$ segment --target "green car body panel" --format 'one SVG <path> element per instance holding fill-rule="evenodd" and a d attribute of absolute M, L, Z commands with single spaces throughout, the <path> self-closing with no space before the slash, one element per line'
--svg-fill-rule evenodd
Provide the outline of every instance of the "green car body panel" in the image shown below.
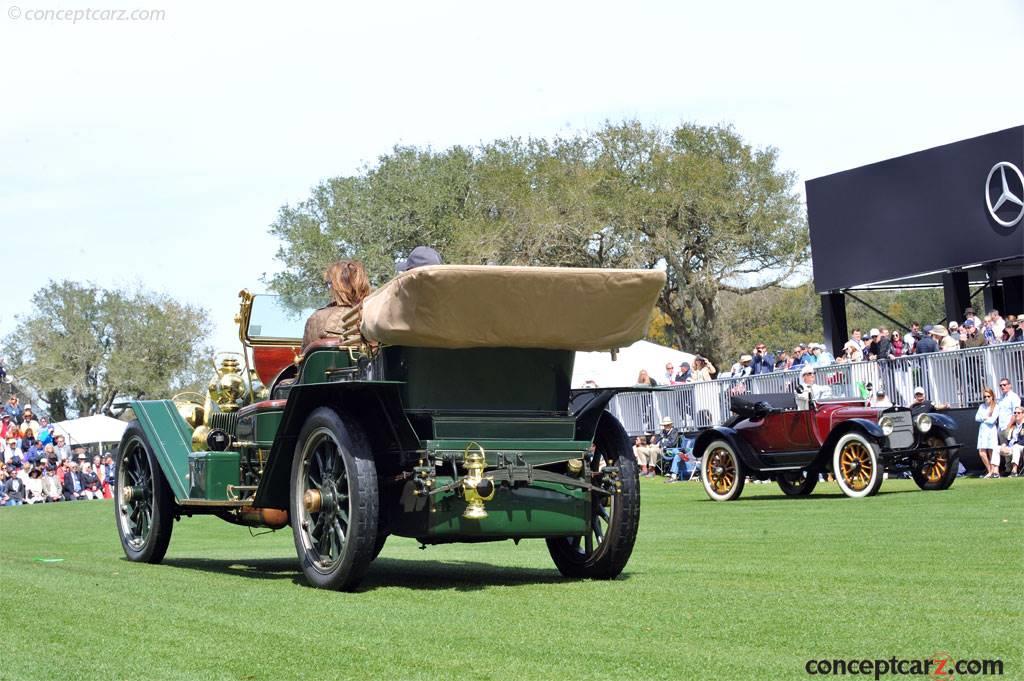
<path fill-rule="evenodd" d="M 576 418 L 567 411 L 573 352 L 495 348 L 459 350 L 390 347 L 383 350 L 385 372 L 378 380 L 354 380 L 357 360 L 348 349 L 319 349 L 305 358 L 285 401 L 261 403 L 216 421 L 232 428 L 235 447 L 223 452 L 192 451 L 192 430 L 171 401 L 139 401 L 131 404 L 181 507 L 238 502 L 230 490 L 244 484 L 241 462 L 259 456 L 265 463 L 252 503 L 257 507 L 288 510 L 288 481 L 300 430 L 308 414 L 322 405 L 354 415 L 367 431 L 382 479 L 414 464 L 419 457 L 448 462 L 437 471 L 436 484 L 441 487 L 455 480 L 452 474 L 467 447 L 483 447 L 487 467 L 509 464 L 543 466 L 583 458 L 592 442 L 578 438 Z M 410 488 L 399 488 L 399 511 L 391 513 L 390 530 L 394 534 L 439 540 L 574 536 L 586 531 L 592 495 L 586 488 L 543 481 L 498 489 L 483 521 L 462 518 L 467 503 L 453 490 L 412 498 Z M 505 374 L 495 381 L 496 366 Z"/>

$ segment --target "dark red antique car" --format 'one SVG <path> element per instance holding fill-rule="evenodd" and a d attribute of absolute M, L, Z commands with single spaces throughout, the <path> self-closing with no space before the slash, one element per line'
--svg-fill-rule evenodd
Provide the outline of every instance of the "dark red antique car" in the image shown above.
<path fill-rule="evenodd" d="M 884 470 L 909 469 L 919 488 L 927 490 L 945 490 L 952 484 L 957 473 L 959 444 L 953 435 L 954 423 L 949 417 L 935 413 L 912 416 L 910 409 L 899 407 L 880 409 L 865 406 L 862 400 L 828 400 L 809 404 L 809 408 L 798 409 L 794 393 L 735 396 L 730 402 L 734 417 L 722 426 L 703 431 L 696 440 L 693 454 L 699 459 L 701 480 L 709 497 L 717 501 L 735 500 L 741 495 L 746 479 L 775 480 L 786 495 L 800 496 L 812 493 L 821 473 L 832 473 L 845 495 L 852 497 L 874 496 L 882 484 Z"/>

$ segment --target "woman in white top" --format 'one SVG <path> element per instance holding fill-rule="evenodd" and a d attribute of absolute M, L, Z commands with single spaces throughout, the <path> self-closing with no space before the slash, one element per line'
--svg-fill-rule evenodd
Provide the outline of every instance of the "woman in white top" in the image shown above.
<path fill-rule="evenodd" d="M 29 474 L 29 478 L 25 481 L 26 495 L 25 500 L 27 504 L 41 503 L 45 502 L 45 497 L 42 488 L 41 472 L 38 467 L 34 467 Z"/>
<path fill-rule="evenodd" d="M 979 406 L 975 419 L 979 424 L 977 447 L 980 457 L 986 468 L 987 473 L 984 478 L 999 478 L 998 468 L 991 461 L 992 451 L 998 447 L 998 419 L 994 391 L 986 387 L 983 391 L 983 403 Z"/>

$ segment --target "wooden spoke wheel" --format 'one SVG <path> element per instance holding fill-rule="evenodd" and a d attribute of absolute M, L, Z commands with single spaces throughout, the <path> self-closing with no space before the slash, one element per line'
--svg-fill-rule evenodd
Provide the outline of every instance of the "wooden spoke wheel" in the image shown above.
<path fill-rule="evenodd" d="M 930 453 L 916 466 L 911 469 L 912 475 L 919 488 L 923 490 L 934 491 L 948 489 L 955 480 L 959 466 L 958 443 L 954 437 L 944 437 L 938 434 L 931 434 L 924 439 L 924 445 L 930 447 L 951 447 L 951 449 L 945 449 Z"/>
<path fill-rule="evenodd" d="M 299 436 L 291 473 L 290 514 L 297 553 L 305 576 L 315 587 L 350 591 L 357 586 L 375 554 L 379 508 L 378 483 L 374 462 L 363 431 L 354 421 L 344 419 L 331 409 L 324 407 L 316 410 L 308 417 Z"/>
<path fill-rule="evenodd" d="M 638 468 L 626 432 L 614 416 L 606 413 L 600 419 L 594 441 L 596 448 L 593 466 L 603 460 L 606 466 L 617 467 L 621 488 L 617 493 L 609 495 L 596 492 L 591 493 L 590 515 L 586 534 L 572 537 L 554 537 L 546 539 L 549 552 L 556 566 L 564 576 L 579 578 L 611 579 L 619 575 L 628 561 L 634 545 L 639 521 L 640 504 Z M 600 475 L 594 478 L 594 484 L 600 487 L 604 481 Z"/>
<path fill-rule="evenodd" d="M 156 460 L 146 435 L 137 422 L 132 422 L 126 430 L 118 450 L 114 496 L 114 507 L 117 526 L 122 546 L 128 559 L 136 562 L 159 563 L 166 553 L 172 533 L 174 516 L 174 500 L 165 477 Z"/>
<path fill-rule="evenodd" d="M 883 480 L 883 471 L 878 448 L 859 432 L 852 432 L 840 437 L 835 446 L 833 457 L 833 467 L 836 480 L 845 495 L 856 498 L 871 496 L 877 493 Z"/>
<path fill-rule="evenodd" d="M 807 471 L 796 471 L 798 472 L 783 473 L 776 480 L 781 490 L 788 496 L 806 496 L 812 493 L 818 481 L 818 474 Z"/>
<path fill-rule="evenodd" d="M 725 439 L 719 439 L 711 442 L 705 449 L 701 461 L 700 475 L 705 491 L 712 500 L 719 501 L 730 501 L 739 498 L 745 484 L 745 474 L 741 463 L 732 446 Z"/>

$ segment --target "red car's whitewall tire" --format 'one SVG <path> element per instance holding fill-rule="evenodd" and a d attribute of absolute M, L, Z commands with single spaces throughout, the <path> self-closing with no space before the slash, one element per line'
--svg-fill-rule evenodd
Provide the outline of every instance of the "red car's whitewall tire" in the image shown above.
<path fill-rule="evenodd" d="M 725 439 L 716 439 L 707 446 L 701 459 L 700 478 L 706 493 L 713 501 L 731 501 L 737 499 L 741 495 L 745 481 L 745 474 L 741 463 L 733 447 Z"/>
<path fill-rule="evenodd" d="M 851 432 L 839 438 L 833 450 L 833 467 L 835 478 L 842 492 L 848 497 L 857 498 L 872 496 L 878 492 L 883 480 L 883 469 L 879 448 L 859 432 Z"/>

